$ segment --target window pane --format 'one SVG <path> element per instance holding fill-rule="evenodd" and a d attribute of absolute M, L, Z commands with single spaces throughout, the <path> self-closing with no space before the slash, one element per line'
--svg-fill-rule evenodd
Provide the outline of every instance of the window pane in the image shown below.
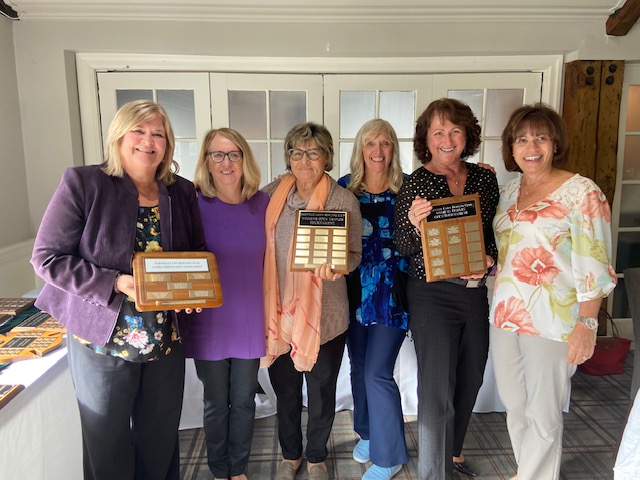
<path fill-rule="evenodd" d="M 482 123 L 483 104 L 484 94 L 484 90 L 448 90 L 448 97 L 459 100 L 465 103 L 469 106 L 480 123 Z"/>
<path fill-rule="evenodd" d="M 307 117 L 306 112 L 306 92 L 302 91 L 276 91 L 270 93 L 270 107 L 271 139 L 284 139 L 289 130 L 294 126 L 305 121 Z"/>
<path fill-rule="evenodd" d="M 400 160 L 403 172 L 407 174 L 411 174 L 415 169 L 414 164 L 413 141 L 401 141 L 400 144 Z"/>
<path fill-rule="evenodd" d="M 288 172 L 284 158 L 284 142 L 273 142 L 271 145 L 271 177 L 270 181 L 280 175 Z"/>
<path fill-rule="evenodd" d="M 340 91 L 340 138 L 354 138 L 362 125 L 367 121 L 375 117 L 376 96 L 376 92 L 372 91 Z"/>
<path fill-rule="evenodd" d="M 516 178 L 518 174 L 517 172 L 508 172 L 505 167 L 501 152 L 502 141 L 498 140 L 484 140 L 484 155 L 483 159 L 484 163 L 490 164 L 496 170 L 497 180 L 499 185 L 504 185 L 514 178 Z"/>
<path fill-rule="evenodd" d="M 640 267 L 640 232 L 619 232 L 618 237 L 618 246 L 616 260 L 616 271 L 620 273 L 626 268 L 635 267 Z"/>
<path fill-rule="evenodd" d="M 616 286 L 613 293 L 614 297 L 613 300 L 612 317 L 617 318 L 631 318 L 631 314 L 629 308 L 628 297 L 625 286 L 624 278 L 619 278 Z"/>
<path fill-rule="evenodd" d="M 625 138 L 624 156 L 623 165 L 623 180 L 640 180 L 640 136 L 627 135 Z"/>
<path fill-rule="evenodd" d="M 515 109 L 523 105 L 524 89 L 515 89 L 495 90 L 489 89 L 487 93 L 486 120 L 484 130 L 484 136 L 499 137 L 507 123 L 509 118 Z"/>
<path fill-rule="evenodd" d="M 158 90 L 157 93 L 158 102 L 166 111 L 171 121 L 171 124 L 176 138 L 187 138 L 192 139 L 196 137 L 195 117 L 194 90 Z"/>
<path fill-rule="evenodd" d="M 626 128 L 627 132 L 640 132 L 640 85 L 629 86 L 627 102 L 627 111 Z"/>
<path fill-rule="evenodd" d="M 636 227 L 640 226 L 640 185 L 627 184 L 629 185 L 622 185 L 621 194 L 621 202 L 619 227 Z"/>
<path fill-rule="evenodd" d="M 148 100 L 153 101 L 153 90 L 117 90 L 116 92 L 117 108 L 119 109 L 125 104 L 131 101 L 138 100 Z"/>
<path fill-rule="evenodd" d="M 196 142 L 192 141 L 183 141 L 177 140 L 176 143 L 174 155 L 174 160 L 180 165 L 179 175 L 190 180 L 193 180 L 198 157 L 198 152 Z"/>
<path fill-rule="evenodd" d="M 340 169 L 340 177 L 350 173 L 350 164 L 354 143 L 352 142 L 341 142 L 340 145 L 339 157 Z"/>
<path fill-rule="evenodd" d="M 229 105 L 229 123 L 230 127 L 238 131 L 247 139 L 267 139 L 266 102 L 266 92 L 262 91 L 228 91 Z"/>
<path fill-rule="evenodd" d="M 389 122 L 395 130 L 397 136 L 403 138 L 412 138 L 414 133 L 415 115 L 415 91 L 382 91 L 380 94 L 380 100 L 379 117 Z"/>
<path fill-rule="evenodd" d="M 260 170 L 261 178 L 260 187 L 270 183 L 270 179 L 268 171 L 267 144 L 264 142 L 250 142 L 249 145 L 253 154 L 255 160 Z"/>

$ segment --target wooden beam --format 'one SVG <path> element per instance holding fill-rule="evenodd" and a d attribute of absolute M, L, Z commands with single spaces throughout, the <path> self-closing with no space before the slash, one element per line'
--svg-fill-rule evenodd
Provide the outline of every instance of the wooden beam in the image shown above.
<path fill-rule="evenodd" d="M 640 17 L 640 0 L 626 0 L 625 4 L 619 9 L 610 15 L 606 23 L 606 31 L 607 35 L 618 36 L 622 36 L 626 35 L 638 20 Z"/>

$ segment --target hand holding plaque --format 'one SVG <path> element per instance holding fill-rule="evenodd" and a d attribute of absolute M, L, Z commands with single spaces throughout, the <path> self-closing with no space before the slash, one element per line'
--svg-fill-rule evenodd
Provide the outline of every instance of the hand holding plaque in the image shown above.
<path fill-rule="evenodd" d="M 429 216 L 420 223 L 420 228 L 425 269 L 427 282 L 436 281 L 481 273 L 486 273 L 487 268 L 485 264 L 485 249 L 479 198 L 478 194 L 473 194 L 462 196 L 431 200 L 433 208 Z"/>
<path fill-rule="evenodd" d="M 349 237 L 348 232 L 348 211 L 323 211 L 301 210 L 297 212 L 297 219 L 294 231 L 291 271 L 314 271 L 317 266 L 323 264 L 330 264 L 334 273 L 348 274 Z"/>
<path fill-rule="evenodd" d="M 223 300 L 216 260 L 214 255 L 209 252 L 136 252 L 133 258 L 133 272 L 135 287 L 135 302 L 137 311 L 149 311 L 169 309 L 205 308 L 222 306 Z"/>

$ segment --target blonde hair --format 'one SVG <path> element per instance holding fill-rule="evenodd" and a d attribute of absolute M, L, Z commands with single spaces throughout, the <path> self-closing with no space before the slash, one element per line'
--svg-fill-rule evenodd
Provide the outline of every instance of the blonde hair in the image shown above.
<path fill-rule="evenodd" d="M 243 136 L 235 130 L 230 128 L 220 128 L 208 131 L 203 140 L 198 159 L 194 177 L 194 183 L 203 195 L 211 198 L 216 196 L 216 190 L 213 178 L 208 168 L 206 153 L 212 140 L 219 135 L 233 142 L 243 154 L 241 187 L 242 189 L 241 193 L 243 200 L 249 199 L 256 194 L 259 188 L 261 177 L 260 170 L 249 145 Z"/>
<path fill-rule="evenodd" d="M 173 159 L 175 140 L 173 130 L 168 116 L 165 110 L 158 104 L 147 100 L 137 100 L 125 104 L 119 109 L 110 125 L 107 136 L 105 150 L 105 160 L 107 164 L 103 169 L 106 174 L 112 176 L 123 177 L 124 171 L 120 155 L 120 146 L 125 135 L 137 126 L 160 117 L 164 126 L 166 139 L 166 145 L 164 157 L 156 172 L 156 179 L 162 181 L 166 186 L 175 182 L 175 174 L 179 171 L 179 166 Z"/>
<path fill-rule="evenodd" d="M 388 137 L 392 144 L 392 157 L 389 166 L 389 188 L 392 192 L 397 193 L 402 185 L 403 179 L 403 174 L 400 162 L 399 148 L 399 144 L 396 133 L 390 123 L 382 119 L 372 119 L 364 124 L 357 133 L 355 140 L 350 163 L 351 177 L 347 189 L 358 195 L 366 192 L 365 178 L 365 165 L 363 152 L 363 148 L 368 140 L 374 138 L 380 134 L 384 134 Z"/>

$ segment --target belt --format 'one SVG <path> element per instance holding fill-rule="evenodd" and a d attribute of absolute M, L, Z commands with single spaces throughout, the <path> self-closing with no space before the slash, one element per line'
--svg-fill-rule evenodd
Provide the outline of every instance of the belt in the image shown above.
<path fill-rule="evenodd" d="M 487 276 L 485 276 L 480 279 L 472 279 L 468 280 L 457 277 L 453 278 L 444 279 L 444 281 L 455 284 L 462 285 L 468 288 L 475 288 L 480 287 L 485 285 L 487 280 Z"/>

